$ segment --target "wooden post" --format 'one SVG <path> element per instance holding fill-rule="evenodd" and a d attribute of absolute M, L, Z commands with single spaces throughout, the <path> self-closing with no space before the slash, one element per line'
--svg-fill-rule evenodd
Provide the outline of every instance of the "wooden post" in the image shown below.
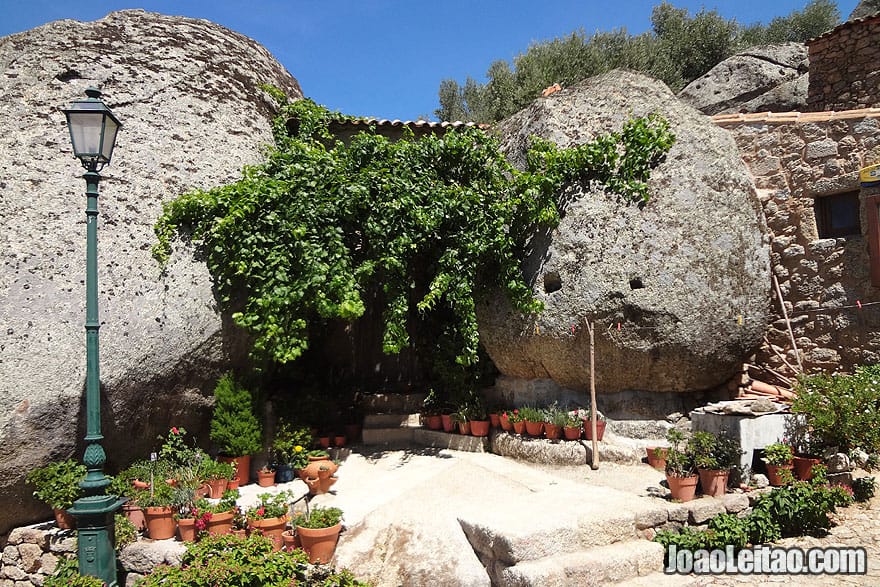
<path fill-rule="evenodd" d="M 585 319 L 589 335 L 590 349 L 590 390 L 591 412 L 591 420 L 592 456 L 591 469 L 596 471 L 599 467 L 599 463 L 597 433 L 597 407 L 595 381 L 595 348 L 594 329 L 592 324 L 589 319 Z"/>

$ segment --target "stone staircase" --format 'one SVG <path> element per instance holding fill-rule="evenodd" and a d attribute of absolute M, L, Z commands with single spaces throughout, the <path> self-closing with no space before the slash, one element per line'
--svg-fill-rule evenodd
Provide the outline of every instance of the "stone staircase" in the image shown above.
<path fill-rule="evenodd" d="M 425 395 L 421 393 L 400 394 L 396 393 L 380 393 L 367 395 L 361 404 L 365 414 L 363 423 L 362 438 L 363 445 L 379 447 L 384 449 L 422 447 L 459 450 L 469 452 L 488 452 L 490 448 L 489 439 L 430 430 L 422 426 L 420 414 Z"/>

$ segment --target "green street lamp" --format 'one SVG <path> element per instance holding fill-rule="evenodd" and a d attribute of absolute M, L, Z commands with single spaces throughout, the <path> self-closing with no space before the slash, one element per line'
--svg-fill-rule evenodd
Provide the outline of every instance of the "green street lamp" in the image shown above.
<path fill-rule="evenodd" d="M 87 468 L 87 475 L 80 484 L 85 494 L 68 511 L 76 517 L 78 534 L 78 561 L 80 574 L 94 576 L 104 581 L 108 587 L 117 587 L 115 548 L 112 539 L 114 532 L 113 515 L 125 500 L 104 494 L 109 482 L 103 471 L 106 456 L 101 444 L 100 383 L 98 354 L 99 344 L 98 335 L 99 327 L 97 299 L 97 201 L 100 176 L 98 172 L 110 161 L 120 123 L 100 98 L 101 92 L 94 88 L 87 88 L 86 99 L 74 101 L 69 109 L 65 110 L 75 157 L 79 158 L 86 171 L 83 177 L 87 183 L 86 318 L 86 407 L 87 423 L 86 446 L 83 461 Z"/>

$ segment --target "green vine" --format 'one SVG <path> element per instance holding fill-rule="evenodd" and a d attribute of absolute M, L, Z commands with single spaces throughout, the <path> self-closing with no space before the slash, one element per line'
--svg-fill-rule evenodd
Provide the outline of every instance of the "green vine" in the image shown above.
<path fill-rule="evenodd" d="M 666 121 L 655 115 L 628 121 L 620 132 L 606 134 L 583 146 L 564 150 L 537 138 L 528 153 L 526 172 L 514 169 L 499 150 L 497 138 L 473 128 L 393 142 L 371 130 L 357 134 L 345 145 L 330 133 L 329 123 L 347 118 L 303 99 L 289 104 L 284 98 L 273 126 L 275 144 L 264 163 L 245 169 L 241 180 L 230 185 L 185 194 L 167 204 L 156 225 L 155 257 L 164 264 L 170 256 L 172 236 L 185 226 L 201 244 L 222 303 L 237 324 L 254 334 L 254 355 L 283 363 L 297 359 L 309 345 L 309 328 L 333 319 L 354 320 L 365 312 L 366 296 L 377 293 L 384 320 L 383 350 L 394 354 L 411 343 L 407 325 L 411 319 L 434 320 L 443 335 L 454 341 L 456 362 L 466 366 L 477 361 L 479 344 L 474 297 L 487 286 L 500 285 L 520 312 L 540 312 L 542 305 L 534 299 L 520 269 L 521 244 L 537 225 L 554 226 L 560 221 L 556 198 L 564 183 L 579 180 L 598 180 L 628 201 L 643 204 L 648 198 L 646 179 L 675 141 Z"/>

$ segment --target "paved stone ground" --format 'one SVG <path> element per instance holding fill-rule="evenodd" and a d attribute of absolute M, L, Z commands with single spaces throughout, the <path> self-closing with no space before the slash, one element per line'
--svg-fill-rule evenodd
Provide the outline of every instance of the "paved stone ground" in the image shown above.
<path fill-rule="evenodd" d="M 587 466 L 544 465 L 501 458 L 495 455 L 460 453 L 453 451 L 378 451 L 372 454 L 359 454 L 356 448 L 355 453 L 340 470 L 341 478 L 363 467 L 353 479 L 340 480 L 339 493 L 322 497 L 317 501 L 334 503 L 343 507 L 350 522 L 359 519 L 379 503 L 388 499 L 387 478 L 396 476 L 419 478 L 418 470 L 445 466 L 458 458 L 477 463 L 494 462 L 494 467 L 513 468 L 527 467 L 537 475 L 547 475 L 547 480 L 558 479 L 562 484 L 571 483 L 607 488 L 632 494 L 634 503 L 643 502 L 650 493 L 647 488 L 659 485 L 664 476 L 646 465 L 625 465 L 613 463 L 601 463 L 599 470 L 593 471 Z M 834 546 L 865 547 L 868 554 L 868 574 L 864 576 L 737 576 L 672 576 L 656 573 L 621 583 L 633 587 L 662 587 L 666 585 L 708 586 L 773 585 L 777 584 L 850 586 L 855 585 L 880 585 L 880 497 L 876 497 L 866 505 L 857 505 L 839 510 L 835 517 L 837 524 L 828 536 L 821 538 L 806 537 L 783 540 L 781 546 L 806 548 Z M 391 492 L 405 491 L 408 484 L 404 484 Z M 499 499 L 498 507 L 509 507 Z"/>

